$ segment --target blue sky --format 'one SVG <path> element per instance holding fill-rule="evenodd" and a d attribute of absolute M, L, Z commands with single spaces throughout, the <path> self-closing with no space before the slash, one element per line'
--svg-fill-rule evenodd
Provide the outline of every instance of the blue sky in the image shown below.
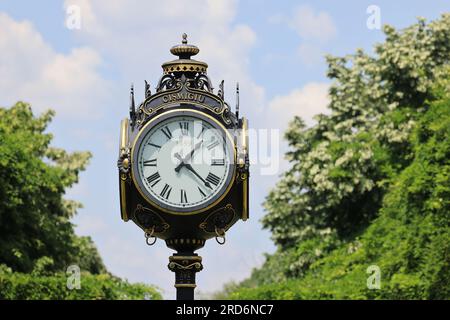
<path fill-rule="evenodd" d="M 89 150 L 94 154 L 90 166 L 81 176 L 80 183 L 67 193 L 67 197 L 81 201 L 85 205 L 74 220 L 79 234 L 92 236 L 108 268 L 115 274 L 130 280 L 156 284 L 164 290 L 166 297 L 172 298 L 174 276 L 166 267 L 171 250 L 160 240 L 154 247 L 146 247 L 142 231 L 134 225 L 120 221 L 116 164 L 119 122 L 127 115 L 130 83 L 135 83 L 138 101 L 143 100 L 144 78 L 154 87 L 161 74 L 161 63 L 172 59 L 168 49 L 179 42 L 183 32 L 188 33 L 190 42 L 200 46 L 199 60 L 208 61 L 210 77 L 215 85 L 225 78 L 226 99 L 234 106 L 233 84 L 239 80 L 241 88 L 241 113 L 248 117 L 252 128 L 273 128 L 270 155 L 276 170 L 264 175 L 264 164 L 254 165 L 252 169 L 251 198 L 251 220 L 240 222 L 228 232 L 226 246 L 219 246 L 212 240 L 198 253 L 204 257 L 205 269 L 198 276 L 198 287 L 201 292 L 212 292 L 231 280 L 239 281 L 248 276 L 252 268 L 264 262 L 263 253 L 275 251 L 268 232 L 262 229 L 259 220 L 264 214 L 261 203 L 287 165 L 281 157 L 286 148 L 283 142 L 276 148 L 279 135 L 285 130 L 289 119 L 296 115 L 302 116 L 312 125 L 312 114 L 326 112 L 328 82 L 323 54 L 342 55 L 353 52 L 359 47 L 371 53 L 373 44 L 384 40 L 381 30 L 367 28 L 366 23 L 369 15 L 366 11 L 371 4 L 379 7 L 381 23 L 402 28 L 414 23 L 419 16 L 434 20 L 450 8 L 445 1 L 263 1 L 169 1 L 79 0 L 9 1 L 1 0 L 0 9 L 0 106 L 9 106 L 18 100 L 30 101 L 37 114 L 50 107 L 58 112 L 49 129 L 56 136 L 52 145 L 71 150 Z M 81 29 L 66 28 L 67 9 L 71 4 L 80 7 Z M 264 142 L 259 137 L 250 143 L 254 150 Z"/>

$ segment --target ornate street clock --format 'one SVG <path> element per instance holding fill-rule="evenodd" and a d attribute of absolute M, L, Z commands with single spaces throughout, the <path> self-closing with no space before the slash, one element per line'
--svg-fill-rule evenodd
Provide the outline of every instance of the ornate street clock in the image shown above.
<path fill-rule="evenodd" d="M 120 138 L 120 152 L 118 160 L 121 216 L 124 221 L 133 220 L 144 232 L 147 242 L 150 246 L 159 238 L 165 241 L 168 247 L 177 251 L 169 260 L 169 269 L 175 272 L 176 277 L 177 299 L 192 299 L 195 286 L 195 273 L 202 269 L 201 258 L 193 252 L 204 246 L 206 240 L 215 237 L 220 244 L 224 244 L 226 231 L 239 219 L 246 220 L 248 216 L 248 188 L 249 170 L 247 120 L 239 117 L 239 86 L 236 87 L 236 108 L 233 113 L 224 99 L 224 81 L 220 83 L 216 93 L 207 74 L 207 64 L 190 58 L 200 52 L 196 46 L 188 44 L 184 33 L 182 44 L 172 47 L 171 52 L 179 58 L 163 64 L 163 75 L 159 81 L 155 93 L 151 93 L 149 84 L 145 81 L 145 99 L 136 109 L 133 86 L 131 90 L 130 118 L 122 120 Z"/>

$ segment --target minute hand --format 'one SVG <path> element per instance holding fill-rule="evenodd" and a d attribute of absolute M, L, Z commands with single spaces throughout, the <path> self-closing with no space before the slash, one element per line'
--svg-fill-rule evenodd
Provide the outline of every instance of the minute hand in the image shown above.
<path fill-rule="evenodd" d="M 207 187 L 211 189 L 212 189 L 212 188 L 208 181 L 204 180 L 194 169 L 190 164 L 185 164 L 184 166 L 200 179 L 204 184 Z"/>

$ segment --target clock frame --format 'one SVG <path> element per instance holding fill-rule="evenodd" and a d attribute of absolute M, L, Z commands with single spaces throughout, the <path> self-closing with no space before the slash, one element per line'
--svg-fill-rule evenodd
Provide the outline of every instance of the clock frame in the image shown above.
<path fill-rule="evenodd" d="M 148 121 L 140 130 L 133 142 L 131 150 L 131 177 L 136 188 L 140 195 L 150 203 L 157 209 L 169 214 L 178 215 L 194 215 L 214 208 L 228 193 L 232 187 L 236 179 L 236 160 L 237 162 L 236 146 L 233 138 L 229 131 L 223 125 L 223 124 L 208 114 L 185 106 L 184 108 L 176 108 L 162 113 Z M 231 163 L 229 165 L 229 172 L 226 178 L 225 184 L 219 194 L 205 204 L 200 204 L 195 207 L 181 208 L 172 208 L 156 200 L 154 196 L 149 193 L 143 184 L 142 180 L 139 175 L 137 155 L 140 147 L 146 136 L 152 127 L 156 126 L 164 121 L 179 116 L 190 116 L 205 121 L 217 129 L 224 135 L 226 142 L 226 146 L 232 157 Z M 195 105 L 193 102 L 191 107 Z"/>

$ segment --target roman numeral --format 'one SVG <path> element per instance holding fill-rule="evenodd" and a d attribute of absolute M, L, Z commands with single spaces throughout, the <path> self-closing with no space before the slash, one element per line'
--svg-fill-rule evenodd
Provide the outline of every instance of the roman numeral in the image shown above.
<path fill-rule="evenodd" d="M 161 146 L 153 143 L 148 142 L 150 143 L 147 144 L 156 148 L 161 148 Z"/>
<path fill-rule="evenodd" d="M 169 126 L 164 126 L 166 127 L 161 128 L 161 130 L 164 134 L 169 140 L 172 138 L 172 134 L 169 128 L 167 127 Z"/>
<path fill-rule="evenodd" d="M 198 189 L 200 193 L 202 196 L 202 198 L 206 197 L 206 195 L 199 186 Z"/>
<path fill-rule="evenodd" d="M 146 178 L 149 184 L 150 182 L 151 186 L 151 187 L 155 186 L 160 180 L 160 176 L 158 172 L 155 173 Z M 152 183 L 153 181 L 153 184 L 151 184 Z"/>
<path fill-rule="evenodd" d="M 160 194 L 160 196 L 165 198 L 168 199 L 170 195 L 172 188 L 173 187 L 171 187 L 167 184 L 166 183 L 162 190 Z"/>
<path fill-rule="evenodd" d="M 179 122 L 180 130 L 181 128 L 182 135 L 188 135 L 189 129 L 189 122 L 185 121 L 183 122 Z"/>
<path fill-rule="evenodd" d="M 210 172 L 207 177 L 206 180 L 208 182 L 216 186 L 219 184 L 220 180 L 220 178 L 212 173 Z"/>
<path fill-rule="evenodd" d="M 202 135 L 206 129 L 205 126 L 202 125 L 202 129 L 198 136 L 197 137 L 198 140 Z"/>
<path fill-rule="evenodd" d="M 156 166 L 156 163 L 157 159 L 155 158 L 156 159 L 152 159 L 144 161 L 143 164 L 145 166 Z"/>
<path fill-rule="evenodd" d="M 212 159 L 211 165 L 214 166 L 221 166 L 225 165 L 225 160 L 223 159 Z"/>
<path fill-rule="evenodd" d="M 219 146 L 219 142 L 220 141 L 216 140 L 215 141 L 211 143 L 211 144 L 207 146 L 207 149 L 210 150 L 217 146 L 218 144 Z"/>
<path fill-rule="evenodd" d="M 187 199 L 186 191 L 182 189 L 180 191 L 181 202 L 180 200 L 181 203 L 186 203 L 188 202 Z"/>

